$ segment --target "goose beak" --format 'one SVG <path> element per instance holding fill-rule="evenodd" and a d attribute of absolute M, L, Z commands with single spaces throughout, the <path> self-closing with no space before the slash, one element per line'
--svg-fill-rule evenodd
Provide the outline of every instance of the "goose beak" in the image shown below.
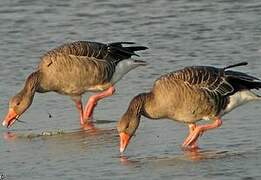
<path fill-rule="evenodd" d="M 121 132 L 123 133 L 119 133 L 120 139 L 120 152 L 123 153 L 127 147 L 130 139 L 130 135 L 127 134 L 127 133 Z"/>
<path fill-rule="evenodd" d="M 10 108 L 9 111 L 6 116 L 2 124 L 2 125 L 7 127 L 7 128 L 11 127 L 19 116 L 14 110 L 13 108 Z"/>

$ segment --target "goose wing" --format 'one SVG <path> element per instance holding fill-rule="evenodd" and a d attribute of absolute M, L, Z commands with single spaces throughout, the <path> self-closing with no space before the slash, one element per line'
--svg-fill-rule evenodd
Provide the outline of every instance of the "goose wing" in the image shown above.
<path fill-rule="evenodd" d="M 224 96 L 225 96 L 234 92 L 234 87 L 228 82 L 224 73 L 222 70 L 214 67 L 206 66 L 191 66 L 193 67 L 188 67 L 173 73 L 173 78 L 182 80 L 187 84 L 190 86 L 193 86 L 201 89 L 206 91 L 210 93 L 218 94 Z"/>
<path fill-rule="evenodd" d="M 133 55 L 139 56 L 135 53 L 135 51 L 144 50 L 148 48 L 144 46 L 131 46 L 125 47 L 122 45 L 127 44 L 135 44 L 132 42 L 118 42 L 106 44 L 101 43 L 97 42 L 82 41 L 78 41 L 76 42 L 68 43 L 54 49 L 50 51 L 44 56 L 49 55 L 49 56 L 53 54 L 60 53 L 67 55 L 88 57 L 97 59 L 109 61 L 118 62 L 124 59 L 130 58 Z"/>
<path fill-rule="evenodd" d="M 245 90 L 253 89 L 257 89 L 261 88 L 261 83 L 259 79 L 253 76 L 238 71 L 226 70 L 226 69 L 238 66 L 246 65 L 248 64 L 244 62 L 240 63 L 221 68 L 217 68 L 209 66 L 197 66 L 187 67 L 172 74 L 175 79 L 180 79 L 191 86 L 194 86 L 204 90 L 212 94 L 223 96 L 227 96 L 233 94 L 238 91 Z"/>

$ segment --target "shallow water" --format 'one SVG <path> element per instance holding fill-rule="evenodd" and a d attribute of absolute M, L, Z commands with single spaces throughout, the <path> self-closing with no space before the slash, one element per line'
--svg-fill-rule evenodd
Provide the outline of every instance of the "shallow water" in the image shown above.
<path fill-rule="evenodd" d="M 188 1 L 184 0 L 176 1 L 165 0 L 132 2 L 128 0 L 124 1 L 86 1 L 82 0 L 62 1 L 55 1 L 51 0 L 39 1 L 11 0 L 13 1 L 1 1 L 0 12 L 0 35 L 1 39 L 0 52 L 1 56 L 0 65 L 0 115 L 2 119 L 7 111 L 8 99 L 20 89 L 26 76 L 33 71 L 39 61 L 39 57 L 46 51 L 63 43 L 75 40 L 85 40 L 105 42 L 120 41 L 133 41 L 140 45 L 150 46 L 149 50 L 139 53 L 142 59 L 150 63 L 147 67 L 141 67 L 127 74 L 117 85 L 117 90 L 115 95 L 100 102 L 95 111 L 96 126 L 98 129 L 94 131 L 83 131 L 79 129 L 78 114 L 71 100 L 67 97 L 58 95 L 54 93 L 37 94 L 31 107 L 20 119 L 27 123 L 16 123 L 12 129 L 0 128 L 0 176 L 5 179 L 158 179 L 240 179 L 244 180 L 261 179 L 261 142 L 260 103 L 251 103 L 232 112 L 223 118 L 224 122 L 221 128 L 207 133 L 200 139 L 201 149 L 197 152 L 184 152 L 179 148 L 188 131 L 185 125 L 170 121 L 151 121 L 143 118 L 136 134 L 123 157 L 119 155 L 118 148 L 118 137 L 115 128 L 117 121 L 126 109 L 131 98 L 138 93 L 149 90 L 154 80 L 161 74 L 168 72 L 190 65 L 212 65 L 220 67 L 233 63 L 247 61 L 250 65 L 236 69 L 261 77 L 261 4 L 259 0 L 239 1 Z M 42 135 L 42 132 L 54 132 L 54 134 L 48 134 Z M 48 113 L 52 115 L 50 119 Z"/>

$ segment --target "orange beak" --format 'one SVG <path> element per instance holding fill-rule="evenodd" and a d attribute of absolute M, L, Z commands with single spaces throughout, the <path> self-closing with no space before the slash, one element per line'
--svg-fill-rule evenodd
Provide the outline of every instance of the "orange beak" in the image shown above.
<path fill-rule="evenodd" d="M 8 113 L 5 118 L 2 124 L 2 125 L 7 127 L 7 128 L 11 127 L 19 116 L 14 110 L 13 108 L 10 108 Z"/>
<path fill-rule="evenodd" d="M 127 147 L 130 139 L 130 135 L 126 134 L 128 133 L 121 132 L 120 134 L 119 132 L 120 140 L 120 152 L 123 153 Z"/>

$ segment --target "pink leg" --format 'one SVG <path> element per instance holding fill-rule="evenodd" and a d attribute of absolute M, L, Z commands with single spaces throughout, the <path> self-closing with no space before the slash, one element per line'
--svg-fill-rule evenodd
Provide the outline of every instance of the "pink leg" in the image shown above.
<path fill-rule="evenodd" d="M 189 149 L 190 150 L 198 149 L 198 146 L 196 142 L 192 143 L 188 146 L 190 147 L 185 147 L 183 146 L 184 149 L 187 150 Z M 189 133 L 188 137 L 191 135 L 196 128 L 196 124 L 192 123 L 190 124 L 188 124 L 189 129 Z"/>
<path fill-rule="evenodd" d="M 84 124 L 83 111 L 82 101 L 80 100 L 76 101 L 75 100 L 77 110 L 79 111 L 80 117 L 80 124 L 83 125 Z"/>
<path fill-rule="evenodd" d="M 88 101 L 84 111 L 84 119 L 91 119 L 93 112 L 94 109 L 97 104 L 98 101 L 103 98 L 113 95 L 115 91 L 115 88 L 112 86 L 110 87 L 106 90 L 98 94 L 91 96 Z"/>
<path fill-rule="evenodd" d="M 82 104 L 81 97 L 75 96 L 77 97 L 72 97 L 72 100 L 75 102 L 77 110 L 79 111 L 80 117 L 80 122 L 81 126 L 84 130 L 88 130 L 92 129 L 93 131 L 94 127 L 92 123 L 89 123 L 84 120 L 83 108 Z"/>
<path fill-rule="evenodd" d="M 189 124 L 189 135 L 187 136 L 190 136 L 190 133 L 191 135 L 196 128 L 196 124 L 192 123 L 194 124 Z M 190 145 L 190 148 L 193 149 L 198 149 L 198 146 L 196 141 Z"/>
<path fill-rule="evenodd" d="M 93 124 L 89 122 L 86 122 L 84 119 L 83 112 L 83 108 L 81 100 L 77 101 L 74 102 L 76 102 L 76 106 L 80 114 L 80 122 L 81 126 L 84 130 L 88 130 L 93 129 L 91 130 L 95 129 Z"/>
<path fill-rule="evenodd" d="M 216 117 L 216 118 L 212 124 L 202 125 L 196 126 L 194 130 L 189 135 L 185 140 L 182 146 L 185 148 L 189 148 L 191 146 L 195 145 L 196 142 L 199 137 L 200 136 L 206 131 L 208 130 L 217 128 L 221 126 L 222 122 L 220 118 L 218 117 Z"/>

